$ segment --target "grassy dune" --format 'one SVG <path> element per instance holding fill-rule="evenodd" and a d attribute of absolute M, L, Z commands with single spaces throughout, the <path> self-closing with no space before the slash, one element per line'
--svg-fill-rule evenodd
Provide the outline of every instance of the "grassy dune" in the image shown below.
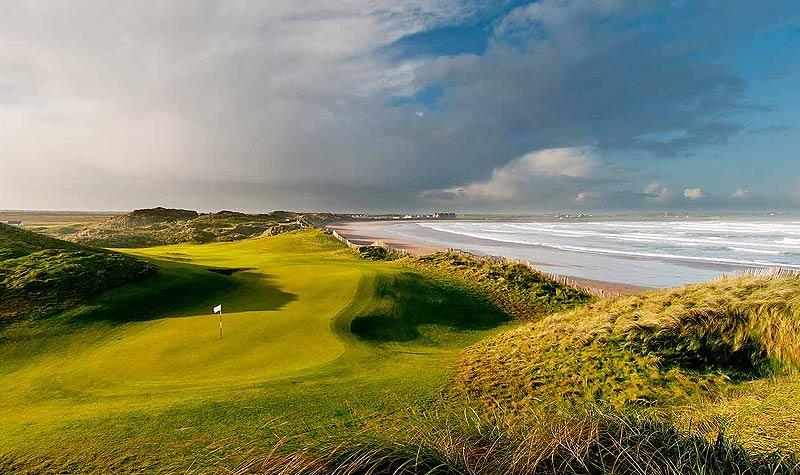
<path fill-rule="evenodd" d="M 71 243 L 6 225 L 0 223 L 0 325 L 22 318 L 27 319 L 47 316 L 101 292 L 124 284 L 140 280 L 155 272 L 155 267 L 141 260 L 120 254 Z"/>
<path fill-rule="evenodd" d="M 479 293 L 455 282 L 396 265 L 361 260 L 323 232 L 310 230 L 238 242 L 197 245 L 189 244 L 123 251 L 158 266 L 158 273 L 143 281 L 119 287 L 36 324 L 19 322 L 0 331 L 0 468 L 22 470 L 122 470 L 133 467 L 155 470 L 203 470 L 234 465 L 267 450 L 279 436 L 347 433 L 373 415 L 385 418 L 421 401 L 435 399 L 437 391 L 447 384 L 458 350 L 496 332 L 508 317 Z M 217 302 L 224 305 L 225 339 L 218 339 L 217 318 L 209 311 Z"/>
<path fill-rule="evenodd" d="M 620 407 L 628 405 L 676 404 L 723 391 L 736 382 L 797 374 L 800 361 L 800 276 L 762 278 L 745 276 L 615 299 L 603 300 L 526 325 L 469 349 L 460 369 L 460 379 L 467 388 L 499 397 L 519 398 L 537 394 L 606 403 Z"/>
<path fill-rule="evenodd" d="M 567 310 L 591 301 L 590 296 L 580 291 L 557 282 L 526 265 L 502 262 L 455 251 L 457 252 L 440 252 L 411 259 L 407 264 L 430 273 L 445 276 L 481 290 L 510 315 L 521 321 L 532 321 L 557 312 Z"/>
<path fill-rule="evenodd" d="M 781 449 L 800 451 L 800 329 L 800 276 L 766 277 L 745 276 L 614 299 L 602 300 L 519 327 L 470 347 L 460 362 L 456 383 L 471 396 L 506 405 L 545 404 L 599 405 L 617 410 L 639 410 L 668 417 L 684 430 L 703 432 L 723 426 L 734 440 L 763 453 Z"/>

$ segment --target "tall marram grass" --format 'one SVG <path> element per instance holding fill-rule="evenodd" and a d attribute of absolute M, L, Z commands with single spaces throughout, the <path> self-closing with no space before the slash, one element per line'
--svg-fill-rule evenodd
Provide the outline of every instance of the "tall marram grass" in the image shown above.
<path fill-rule="evenodd" d="M 535 398 L 587 401 L 621 408 L 629 406 L 672 406 L 724 396 L 739 383 L 777 377 L 796 377 L 800 371 L 800 275 L 762 277 L 750 276 L 724 278 L 711 282 L 655 291 L 619 298 L 597 300 L 570 311 L 554 314 L 480 342 L 466 350 L 457 370 L 456 383 L 474 397 L 516 400 Z"/>
<path fill-rule="evenodd" d="M 712 439 L 680 433 L 670 424 L 635 415 L 624 415 L 592 409 L 587 411 L 557 414 L 534 410 L 513 413 L 502 410 L 483 412 L 456 406 L 414 414 L 409 424 L 386 424 L 372 427 L 345 441 L 333 439 L 298 445 L 293 439 L 281 439 L 267 455 L 250 460 L 232 469 L 233 474 L 260 473 L 276 475 L 435 474 L 656 474 L 660 475 L 695 474 L 783 474 L 800 473 L 798 459 L 778 453 L 752 454 L 727 438 L 721 429 Z"/>
<path fill-rule="evenodd" d="M 589 302 L 593 298 L 588 294 L 557 281 L 525 264 L 480 257 L 461 252 L 439 252 L 434 254 L 406 259 L 403 264 L 459 281 L 484 293 L 497 305 L 515 319 L 522 321 L 534 321 L 553 313 L 568 310 Z"/>

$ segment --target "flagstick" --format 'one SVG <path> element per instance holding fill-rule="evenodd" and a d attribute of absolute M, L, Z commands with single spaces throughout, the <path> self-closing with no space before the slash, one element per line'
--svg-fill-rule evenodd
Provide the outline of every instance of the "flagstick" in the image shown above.
<path fill-rule="evenodd" d="M 223 337 L 223 322 L 222 311 L 220 308 L 219 317 L 219 324 L 220 338 L 222 341 Z"/>

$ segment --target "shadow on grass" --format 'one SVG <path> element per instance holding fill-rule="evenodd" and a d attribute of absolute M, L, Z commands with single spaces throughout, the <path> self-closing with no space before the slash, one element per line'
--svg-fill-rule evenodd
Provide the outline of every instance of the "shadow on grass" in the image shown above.
<path fill-rule="evenodd" d="M 405 342 L 417 339 L 420 335 L 419 328 L 424 325 L 437 325 L 449 327 L 458 330 L 485 330 L 493 328 L 509 320 L 507 315 L 483 295 L 463 286 L 446 280 L 410 272 L 378 276 L 375 284 L 374 295 L 375 303 L 352 320 L 350 327 L 352 333 L 362 339 L 380 342 Z"/>
<path fill-rule="evenodd" d="M 704 374 L 724 374 L 733 382 L 742 382 L 766 377 L 779 369 L 777 363 L 770 359 L 764 346 L 753 333 L 745 333 L 740 330 L 747 327 L 749 317 L 743 313 L 724 311 L 709 314 L 705 310 L 684 320 L 684 324 L 674 327 L 655 328 L 644 326 L 636 328 L 632 333 L 633 347 L 643 354 L 657 354 L 659 358 L 659 365 L 664 372 L 674 368 Z"/>
<path fill-rule="evenodd" d="M 250 270 L 236 269 L 230 272 L 194 265 L 158 259 L 147 259 L 159 266 L 156 274 L 144 281 L 115 288 L 62 315 L 75 323 L 109 322 L 120 323 L 165 318 L 187 317 L 205 313 L 211 314 L 213 306 L 222 303 L 226 312 L 263 311 L 278 310 L 298 297 L 280 289 L 270 275 Z"/>

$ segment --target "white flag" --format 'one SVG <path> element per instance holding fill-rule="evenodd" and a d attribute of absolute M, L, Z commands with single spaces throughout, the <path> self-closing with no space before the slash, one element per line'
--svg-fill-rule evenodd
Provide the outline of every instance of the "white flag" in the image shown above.
<path fill-rule="evenodd" d="M 217 313 L 221 313 L 222 311 L 222 305 L 220 304 L 213 308 L 213 312 L 216 314 Z"/>

